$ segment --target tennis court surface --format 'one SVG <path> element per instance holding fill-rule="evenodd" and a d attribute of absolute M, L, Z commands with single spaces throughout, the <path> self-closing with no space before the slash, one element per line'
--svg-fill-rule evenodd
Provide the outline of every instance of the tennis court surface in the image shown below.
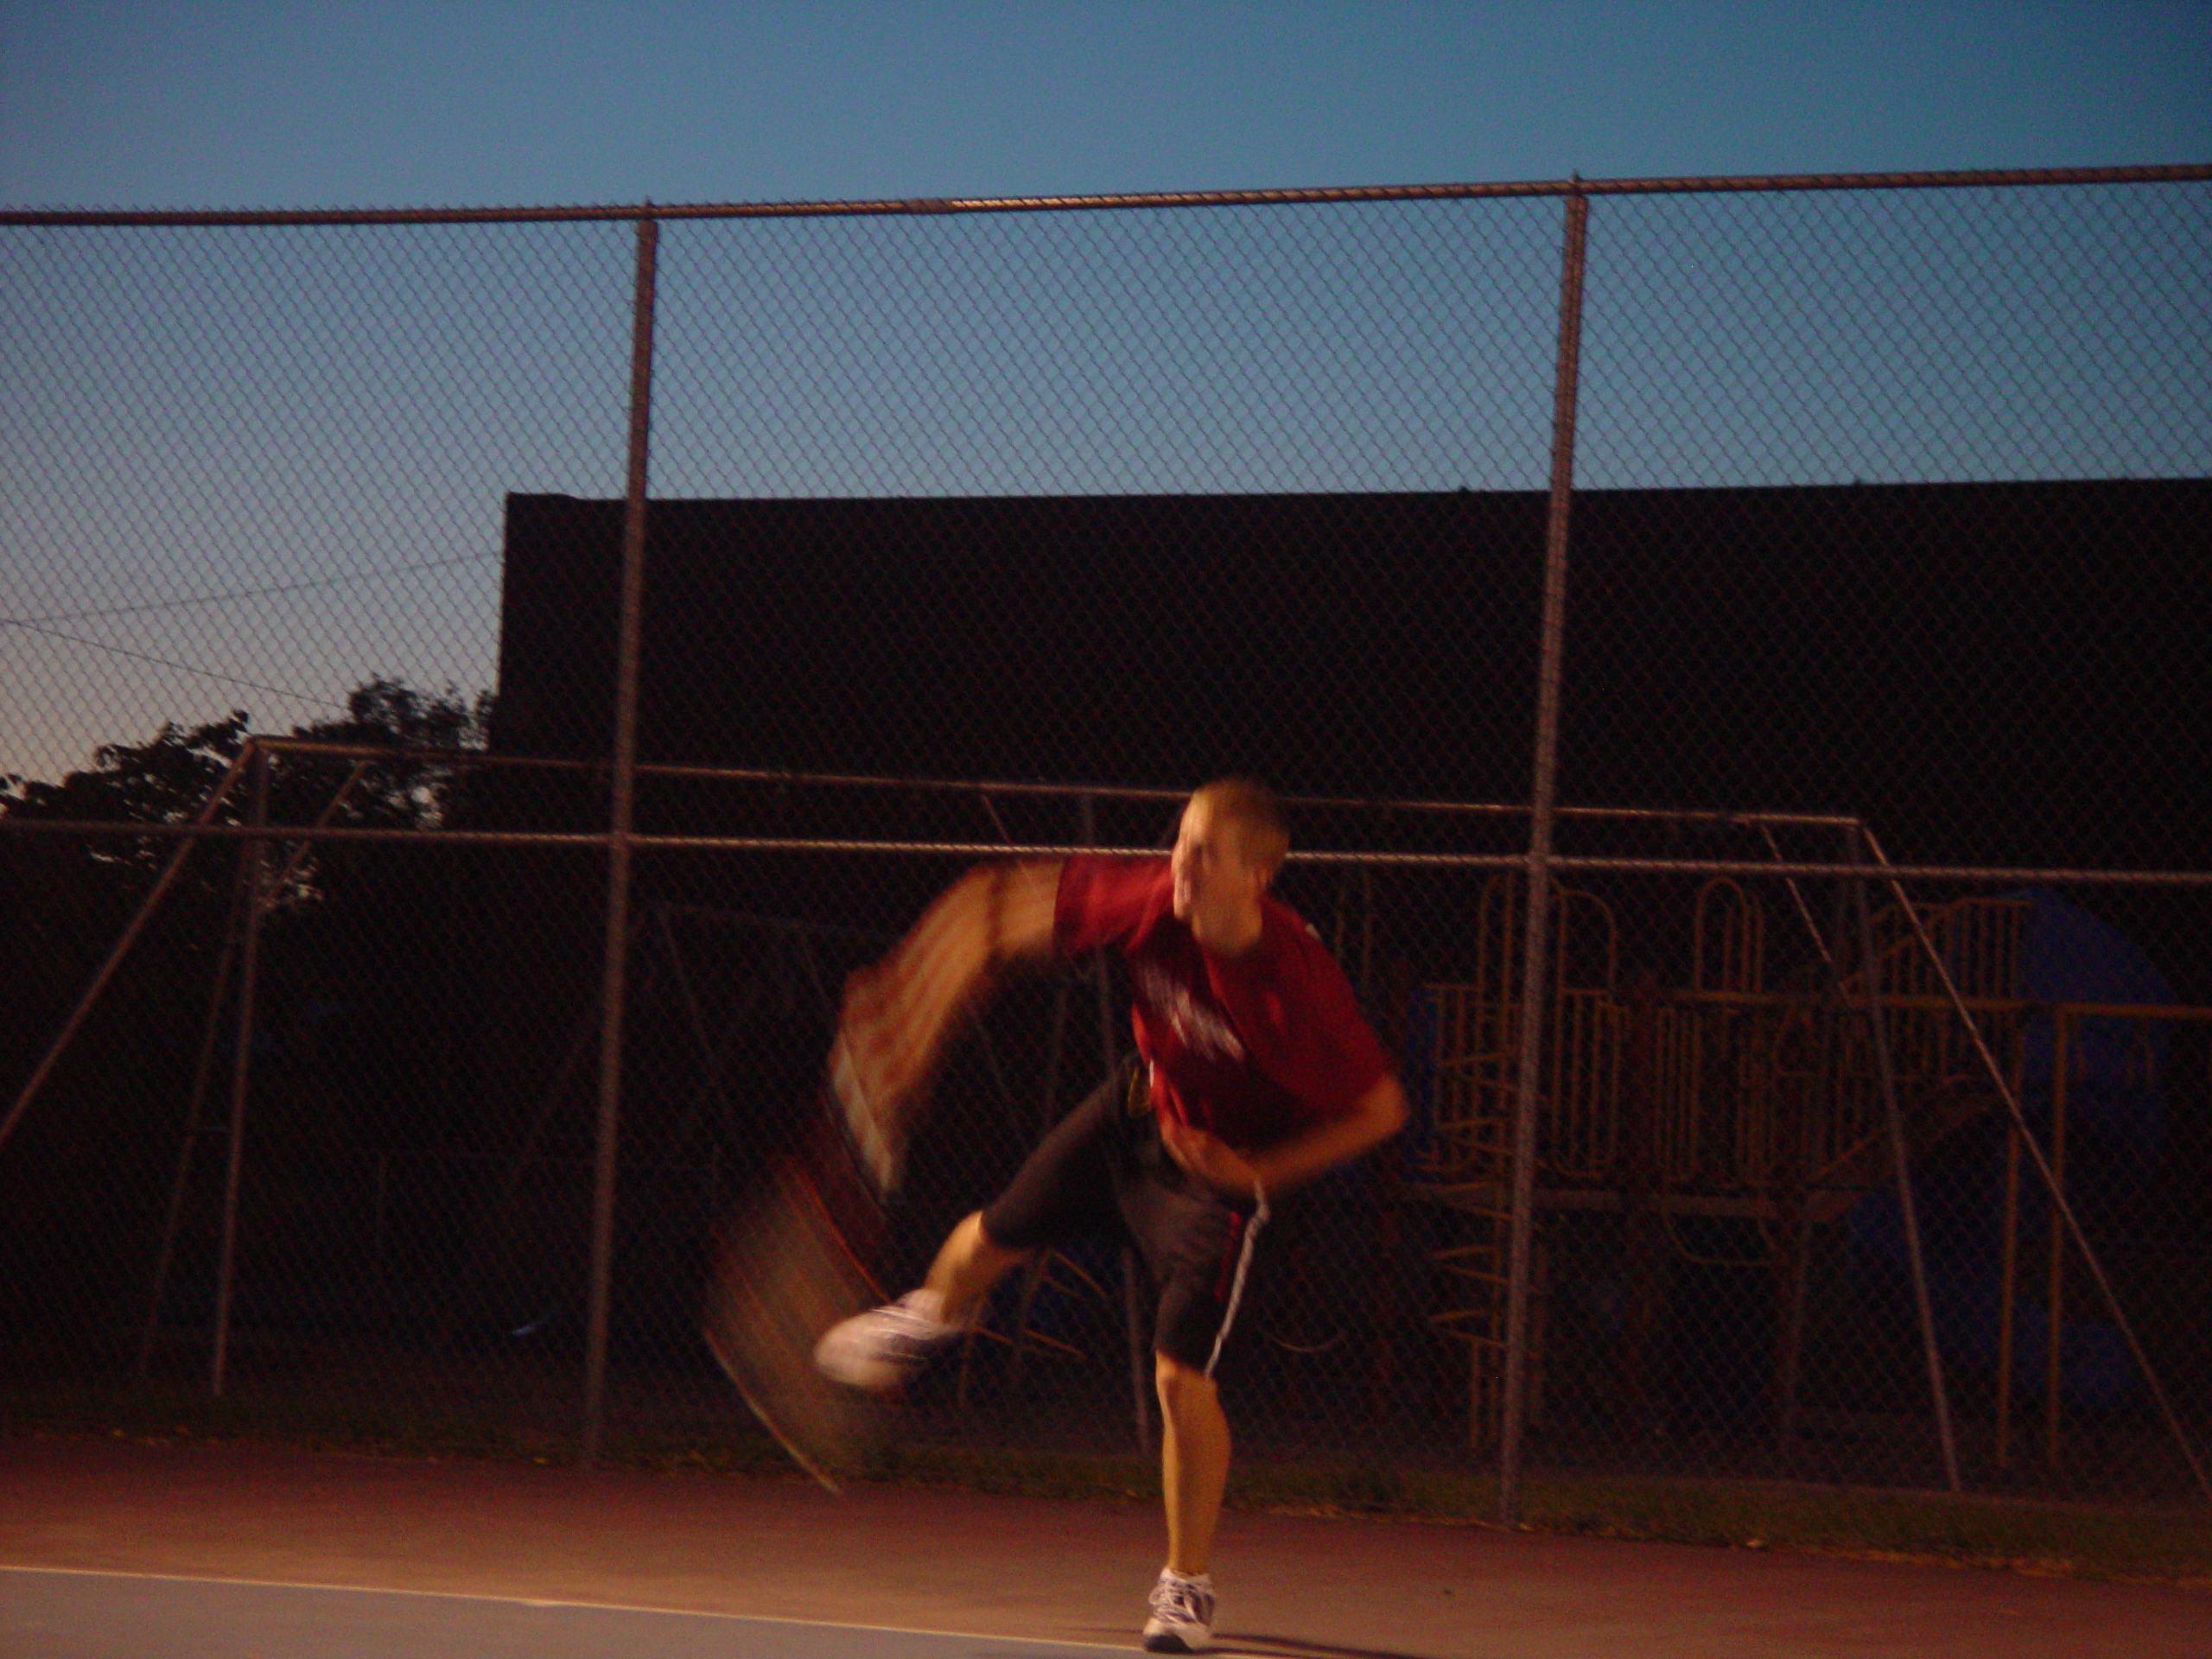
<path fill-rule="evenodd" d="M 1056 1502 L 878 1486 L 835 1499 L 806 1483 L 353 1456 L 257 1446 L 167 1446 L 20 1434 L 0 1439 L 0 1656 L 165 1655 L 193 1659 L 420 1659 L 429 1655 L 665 1656 L 849 1656 L 855 1659 L 1051 1659 L 1134 1648 L 1145 1591 L 1159 1563 L 1158 1522 L 1150 1504 Z M 2170 1586 L 2091 1583 L 1978 1571 L 1370 1521 L 1230 1513 L 1218 1552 L 1223 1650 L 1294 1659 L 1543 1659 L 1608 1654 L 1729 1659 L 1918 1655 L 2212 1659 L 2212 1593 Z"/>

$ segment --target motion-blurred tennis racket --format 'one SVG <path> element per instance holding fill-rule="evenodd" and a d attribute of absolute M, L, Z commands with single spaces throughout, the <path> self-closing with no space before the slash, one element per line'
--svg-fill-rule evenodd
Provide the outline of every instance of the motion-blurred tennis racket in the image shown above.
<path fill-rule="evenodd" d="M 776 1156 L 760 1185 L 727 1217 L 718 1230 L 702 1324 L 708 1345 L 753 1414 L 798 1465 L 834 1493 L 839 1473 L 858 1467 L 876 1430 L 877 1414 L 868 1397 L 836 1386 L 817 1371 L 811 1357 L 817 1339 L 833 1324 L 887 1300 L 868 1270 L 881 1248 L 885 1222 L 880 1202 L 855 1160 L 844 1129 L 824 1105 L 791 1149 Z"/>
<path fill-rule="evenodd" d="M 791 1150 L 775 1160 L 761 1188 L 722 1225 L 702 1325 L 707 1343 L 754 1414 L 799 1464 L 834 1492 L 836 1471 L 854 1467 L 877 1421 L 866 1395 L 834 1384 L 814 1367 L 814 1344 L 836 1323 L 889 1300 L 872 1275 L 886 1233 L 884 1205 L 898 1185 L 907 1147 L 928 1106 L 928 1085 L 944 1037 L 988 990 L 1009 871 L 992 868 L 955 885 L 891 954 L 848 979 L 822 1098 Z M 1049 925 L 1052 883 L 1046 882 L 1043 912 Z"/>

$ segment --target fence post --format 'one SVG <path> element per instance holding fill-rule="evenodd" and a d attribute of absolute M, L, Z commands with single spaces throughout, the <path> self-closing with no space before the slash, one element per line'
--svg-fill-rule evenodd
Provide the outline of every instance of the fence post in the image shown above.
<path fill-rule="evenodd" d="M 1572 499 L 1580 320 L 1588 200 L 1578 188 L 1567 194 L 1561 264 L 1559 332 L 1541 639 L 1521 1009 L 1516 1033 L 1518 1063 L 1514 1128 L 1505 1363 L 1501 1416 L 1498 1516 L 1503 1524 L 1516 1522 L 1529 1359 L 1528 1333 L 1535 1200 L 1538 1087 L 1541 1059 L 1564 624 L 1569 514 Z"/>
<path fill-rule="evenodd" d="M 251 848 L 242 846 L 234 883 L 234 898 L 224 938 L 210 976 L 210 1000 L 185 1118 L 184 1130 L 148 1299 L 147 1314 L 141 1333 L 136 1370 L 140 1379 L 148 1376 L 181 1223 L 206 1103 L 220 1044 L 223 1009 L 232 965 L 238 947 L 252 893 Z"/>
<path fill-rule="evenodd" d="M 648 215 L 637 221 L 628 444 L 617 651 L 608 844 L 608 880 L 601 1008 L 601 1034 L 591 1226 L 582 1462 L 594 1465 L 602 1449 L 628 946 L 636 761 L 636 728 L 649 460 L 652 357 L 657 270 L 658 220 Z"/>
<path fill-rule="evenodd" d="M 1150 1358 L 1151 1349 L 1140 1287 L 1142 1269 L 1135 1249 L 1125 1243 L 1121 1251 L 1123 1310 L 1132 1400 L 1133 1429 L 1140 1455 L 1150 1455 L 1154 1448 L 1150 1406 L 1154 1384 Z M 1102 963 L 1094 964 L 1103 1076 L 1110 1077 L 1117 1073 L 1119 1052 L 1116 1004 L 1109 978 Z M 1098 845 L 1095 796 L 1086 790 L 1077 798 L 1080 844 L 1087 849 Z"/>
<path fill-rule="evenodd" d="M 1864 879 L 1853 878 L 1852 884 L 1867 1016 L 1892 1164 L 1892 1172 L 1931 1401 L 1948 1491 L 1956 1493 L 1962 1490 L 1940 1345 L 1934 1319 L 1910 1168 L 1910 1151 L 1904 1132 L 1889 1038 L 1887 1015 Z M 1850 863 L 1858 867 L 1865 857 L 1859 836 L 1853 835 L 1849 842 Z"/>
<path fill-rule="evenodd" d="M 2063 1385 L 2063 1348 L 2064 1325 L 2065 1235 L 2056 1203 L 2050 1207 L 2047 1245 L 2044 1388 L 2044 1463 L 2054 1471 L 2059 1465 Z M 2066 1191 L 2068 1097 L 2074 1064 L 2072 1014 L 2062 1006 L 2052 1008 L 2053 1030 L 2049 1154 L 2054 1196 L 2063 1198 Z"/>
<path fill-rule="evenodd" d="M 238 1211 L 242 1182 L 242 1152 L 251 1079 L 252 1036 L 257 1010 L 260 925 L 268 903 L 264 887 L 268 842 L 257 833 L 250 842 L 245 855 L 245 905 L 226 1163 L 221 1217 L 209 1387 L 211 1397 L 222 1398 L 226 1386 L 230 1330 L 235 1287 Z M 246 748 L 252 769 L 251 825 L 257 832 L 268 827 L 269 756 L 257 743 L 249 739 Z"/>

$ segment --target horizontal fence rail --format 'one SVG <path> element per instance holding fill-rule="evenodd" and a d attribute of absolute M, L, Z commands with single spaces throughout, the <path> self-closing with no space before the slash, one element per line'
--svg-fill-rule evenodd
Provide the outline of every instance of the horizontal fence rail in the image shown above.
<path fill-rule="evenodd" d="M 1498 181 L 1271 189 L 1103 194 L 999 198 L 918 198 L 820 201 L 610 205 L 542 207 L 259 210 L 0 209 L 0 225 L 105 226 L 278 226 L 671 221 L 690 219 L 869 216 L 1269 207 L 1612 195 L 2031 187 L 2197 181 L 2212 178 L 2212 165 L 2184 165 L 2029 169 L 1984 169 L 1633 179 Z"/>

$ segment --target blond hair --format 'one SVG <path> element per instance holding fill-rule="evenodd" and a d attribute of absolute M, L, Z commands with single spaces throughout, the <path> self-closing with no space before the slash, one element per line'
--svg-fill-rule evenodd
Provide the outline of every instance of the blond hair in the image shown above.
<path fill-rule="evenodd" d="M 1249 778 L 1233 776 L 1213 779 L 1193 792 L 1192 801 L 1204 801 L 1216 817 L 1236 824 L 1246 860 L 1263 869 L 1270 880 L 1284 861 L 1289 844 L 1288 830 L 1274 792 L 1264 784 Z"/>

